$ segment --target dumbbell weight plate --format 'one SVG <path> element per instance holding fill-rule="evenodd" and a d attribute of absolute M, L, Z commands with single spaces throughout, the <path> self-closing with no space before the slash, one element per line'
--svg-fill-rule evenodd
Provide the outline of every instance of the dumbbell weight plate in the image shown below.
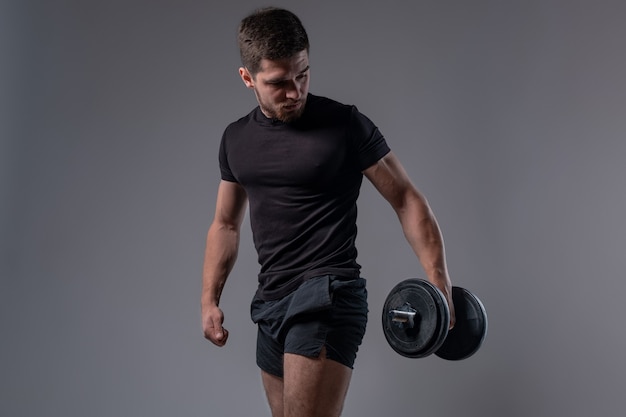
<path fill-rule="evenodd" d="M 418 358 L 427 356 L 438 350 L 442 345 L 447 336 L 450 317 L 446 300 L 440 290 L 428 281 L 421 279 L 411 278 L 400 282 L 392 289 L 385 301 L 382 314 L 383 330 L 386 339 L 393 350 L 405 357 Z"/>
<path fill-rule="evenodd" d="M 438 357 L 449 360 L 461 360 L 472 356 L 481 346 L 486 336 L 488 325 L 486 311 L 483 304 L 476 296 L 466 289 L 459 287 L 452 287 L 452 296 L 455 309 L 456 324 L 454 328 L 450 330 L 442 345 L 435 353 Z"/>

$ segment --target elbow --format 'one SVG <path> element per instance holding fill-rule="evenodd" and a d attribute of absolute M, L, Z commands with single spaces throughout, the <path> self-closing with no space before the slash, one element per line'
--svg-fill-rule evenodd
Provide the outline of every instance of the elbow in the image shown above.
<path fill-rule="evenodd" d="M 413 186 L 399 196 L 396 200 L 392 202 L 392 205 L 401 220 L 406 218 L 417 219 L 420 221 L 426 220 L 427 221 L 433 218 L 433 215 L 429 205 L 425 197 L 417 190 Z"/>

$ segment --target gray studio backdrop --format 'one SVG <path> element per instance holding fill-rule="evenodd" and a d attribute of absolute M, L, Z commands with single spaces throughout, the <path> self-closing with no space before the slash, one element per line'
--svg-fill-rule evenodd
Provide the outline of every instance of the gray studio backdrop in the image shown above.
<path fill-rule="evenodd" d="M 398 356 L 386 344 L 379 324 L 385 294 L 401 279 L 423 275 L 391 209 L 366 181 L 360 198 L 359 237 L 360 260 L 370 291 L 370 324 L 357 364 L 343 416 L 488 416 L 531 417 L 623 415 L 626 337 L 624 333 L 626 173 L 626 44 L 626 4 L 618 1 L 319 1 L 311 2 L 275 1 L 299 13 L 311 35 L 312 92 L 355 104 L 379 126 L 434 209 L 445 235 L 452 279 L 479 295 L 489 311 L 489 334 L 482 349 L 469 360 L 453 363 L 434 357 L 412 360 Z M 192 416 L 228 417 L 269 416 L 254 359 L 255 330 L 247 314 L 258 268 L 246 219 L 239 260 L 227 285 L 222 304 L 231 336 L 226 348 L 215 348 L 202 338 L 199 312 L 200 280 L 205 234 L 212 216 L 219 175 L 216 153 L 223 128 L 255 106 L 254 97 L 239 81 L 235 29 L 239 19 L 265 1 L 63 1 L 2 1 L 0 16 L 2 131 L 1 154 L 0 415 L 9 417 Z"/>

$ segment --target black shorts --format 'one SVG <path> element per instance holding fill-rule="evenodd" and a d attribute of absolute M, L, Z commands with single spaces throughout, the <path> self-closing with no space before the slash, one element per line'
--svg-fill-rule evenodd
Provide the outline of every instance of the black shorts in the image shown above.
<path fill-rule="evenodd" d="M 252 320 L 258 325 L 257 348 L 257 364 L 263 371 L 279 377 L 283 377 L 283 353 L 291 353 L 311 357 L 318 357 L 323 347 L 326 347 L 326 357 L 352 368 L 366 329 L 368 310 L 366 284 L 365 278 L 346 279 L 329 275 L 308 279 L 297 289 L 286 297 L 278 300 L 264 301 L 256 297 L 252 300 L 251 311 Z"/>

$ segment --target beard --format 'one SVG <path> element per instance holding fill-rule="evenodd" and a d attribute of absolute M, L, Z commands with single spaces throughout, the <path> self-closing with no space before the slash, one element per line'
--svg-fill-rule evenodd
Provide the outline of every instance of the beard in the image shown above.
<path fill-rule="evenodd" d="M 259 105 L 263 113 L 269 118 L 275 119 L 285 123 L 293 122 L 299 119 L 302 115 L 304 111 L 306 102 L 306 96 L 304 96 L 299 100 L 290 100 L 286 102 L 277 104 L 269 104 L 261 100 L 258 94 L 257 95 Z"/>

